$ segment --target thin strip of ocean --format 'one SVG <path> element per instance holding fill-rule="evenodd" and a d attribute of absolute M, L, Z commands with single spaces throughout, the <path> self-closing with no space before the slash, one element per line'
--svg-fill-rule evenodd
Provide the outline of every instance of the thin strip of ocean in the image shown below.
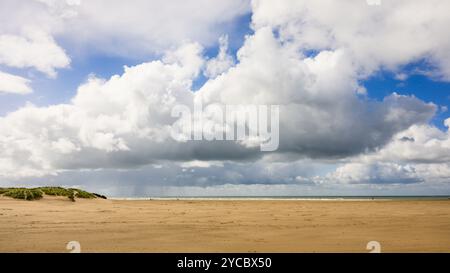
<path fill-rule="evenodd" d="M 450 200 L 450 196 L 446 195 L 440 195 L 438 196 L 162 196 L 140 197 L 112 197 L 108 199 L 117 200 L 320 200 L 328 200 L 332 201 L 345 200 L 351 201 L 358 200 L 366 201 L 375 200 Z"/>

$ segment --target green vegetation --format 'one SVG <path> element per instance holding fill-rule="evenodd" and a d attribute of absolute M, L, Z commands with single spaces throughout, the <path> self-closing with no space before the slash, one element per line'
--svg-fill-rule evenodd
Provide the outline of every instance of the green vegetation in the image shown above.
<path fill-rule="evenodd" d="M 87 192 L 83 190 L 72 188 L 68 189 L 73 192 L 75 196 L 75 197 L 79 198 L 83 198 L 90 199 L 96 198 L 96 195 L 92 193 Z"/>
<path fill-rule="evenodd" d="M 41 199 L 43 195 L 42 191 L 41 191 L 37 189 L 17 188 L 12 188 L 2 194 L 16 199 L 33 200 Z"/>
<path fill-rule="evenodd" d="M 89 199 L 96 198 L 96 195 L 92 193 L 86 192 L 86 191 L 74 188 L 70 188 L 68 189 L 60 187 L 41 187 L 39 188 L 44 194 L 48 195 L 57 196 L 66 196 L 70 199 L 77 197 L 78 198 L 84 198 Z"/>
<path fill-rule="evenodd" d="M 70 193 L 71 192 L 67 189 L 60 187 L 41 187 L 39 188 L 44 194 L 54 196 L 68 196 Z"/>
<path fill-rule="evenodd" d="M 101 198 L 106 199 L 106 197 L 102 195 L 97 194 L 74 188 L 68 188 L 68 189 L 60 187 L 39 187 L 30 189 L 26 188 L 0 188 L 0 195 L 8 196 L 16 199 L 33 200 L 42 199 L 43 195 L 56 196 L 66 196 L 71 201 L 75 202 L 76 198 L 82 198 L 86 199 Z"/>

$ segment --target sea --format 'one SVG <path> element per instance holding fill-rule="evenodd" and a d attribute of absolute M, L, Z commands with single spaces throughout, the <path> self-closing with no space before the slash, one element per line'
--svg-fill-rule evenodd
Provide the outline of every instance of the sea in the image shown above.
<path fill-rule="evenodd" d="M 358 200 L 362 201 L 379 200 L 450 200 L 450 195 L 435 195 L 433 196 L 160 196 L 138 197 L 112 197 L 107 199 L 120 200 L 293 200 L 328 201 L 339 201 L 337 200 L 346 201 L 354 201 Z"/>

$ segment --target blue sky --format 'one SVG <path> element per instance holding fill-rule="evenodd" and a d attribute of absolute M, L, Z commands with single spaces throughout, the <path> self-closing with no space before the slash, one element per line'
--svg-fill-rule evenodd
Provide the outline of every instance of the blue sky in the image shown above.
<path fill-rule="evenodd" d="M 389 73 L 380 73 L 363 82 L 364 86 L 367 88 L 369 96 L 376 99 L 382 99 L 393 92 L 404 95 L 412 95 L 424 101 L 433 103 L 439 106 L 450 107 L 450 83 L 431 79 L 423 75 L 413 75 L 404 80 L 397 80 L 394 74 L 387 72 Z M 431 122 L 440 129 L 445 130 L 444 121 L 446 119 L 450 116 L 450 112 L 444 110 L 446 108 L 441 108 Z M 407 68 L 400 72 L 407 72 Z"/>

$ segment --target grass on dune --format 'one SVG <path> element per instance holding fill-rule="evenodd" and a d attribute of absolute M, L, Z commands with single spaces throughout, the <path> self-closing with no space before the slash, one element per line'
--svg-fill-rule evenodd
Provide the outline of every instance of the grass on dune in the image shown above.
<path fill-rule="evenodd" d="M 73 197 L 91 199 L 97 197 L 92 193 L 86 192 L 86 191 L 74 188 L 68 188 L 68 189 L 60 187 L 39 187 L 41 188 L 37 188 L 47 195 L 58 196 L 66 196 L 70 199 Z"/>
<path fill-rule="evenodd" d="M 42 191 L 36 189 L 18 188 L 12 188 L 3 193 L 3 195 L 11 197 L 16 199 L 33 200 L 41 199 L 43 195 Z"/>
<path fill-rule="evenodd" d="M 72 201 L 75 201 L 76 198 L 92 199 L 97 198 L 101 198 L 106 199 L 106 197 L 102 195 L 97 194 L 74 188 L 68 188 L 68 189 L 60 187 L 39 187 L 37 188 L 0 188 L 0 195 L 8 196 L 16 199 L 31 200 L 36 200 L 41 199 L 44 195 L 55 196 L 65 196 Z"/>

